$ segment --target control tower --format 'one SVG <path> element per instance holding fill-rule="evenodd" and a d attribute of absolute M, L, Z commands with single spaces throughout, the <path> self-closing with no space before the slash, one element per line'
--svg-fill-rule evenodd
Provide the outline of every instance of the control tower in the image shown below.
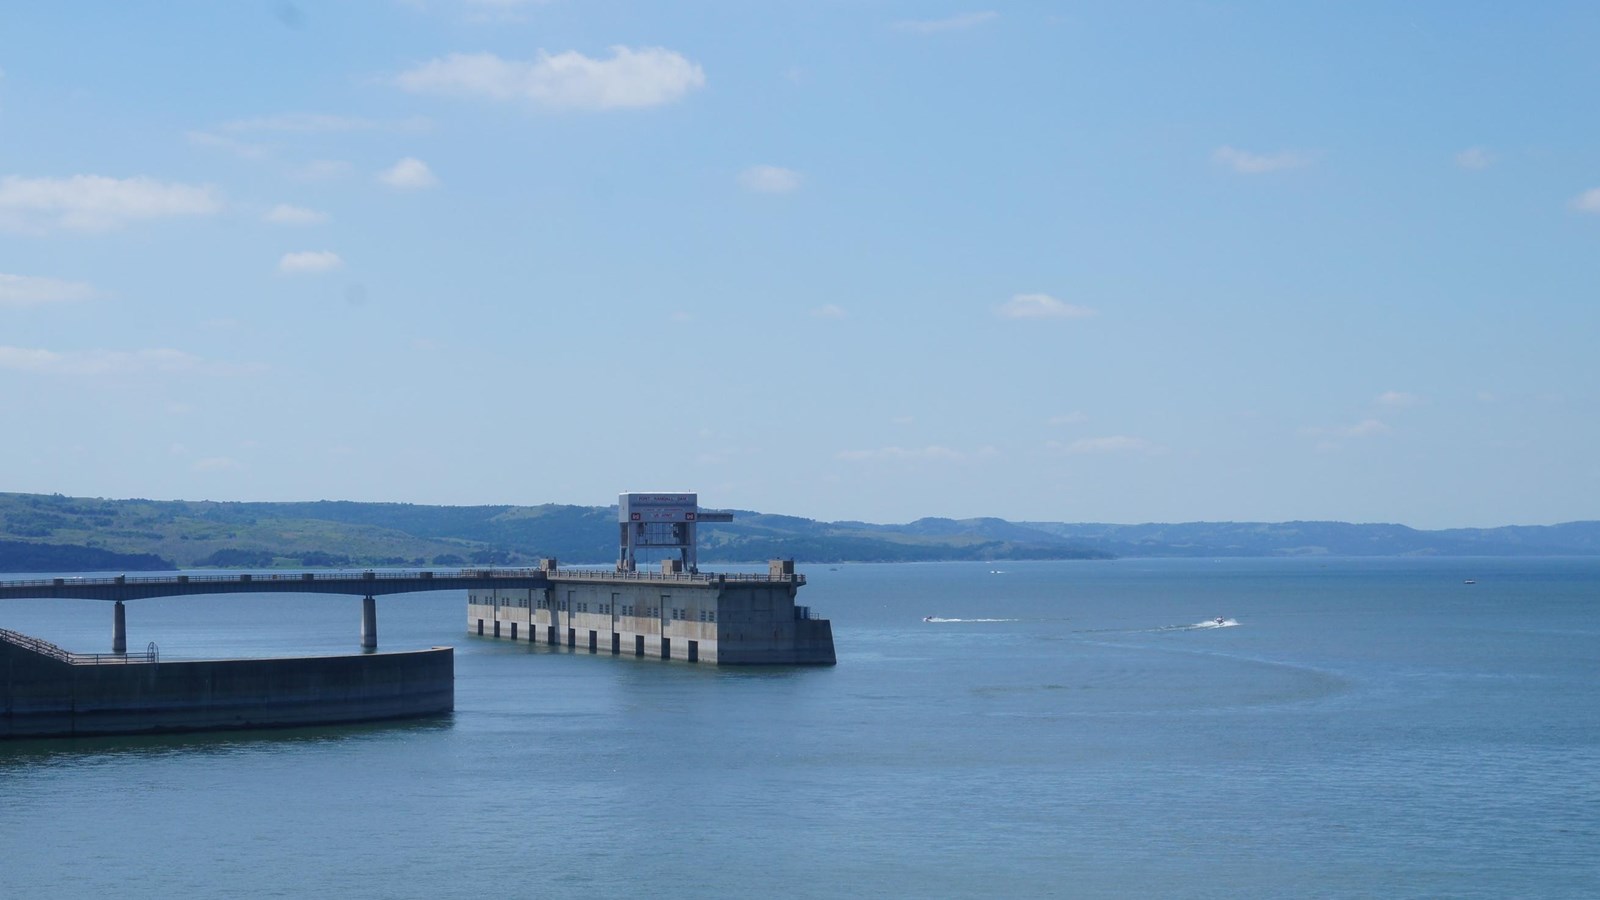
<path fill-rule="evenodd" d="M 619 572 L 636 572 L 638 550 L 677 551 L 676 565 L 667 564 L 679 572 L 697 573 L 696 527 L 699 522 L 727 522 L 733 519 L 732 513 L 705 512 L 699 509 L 697 493 L 671 492 L 627 492 L 619 495 L 619 516 L 620 548 L 617 568 Z"/>

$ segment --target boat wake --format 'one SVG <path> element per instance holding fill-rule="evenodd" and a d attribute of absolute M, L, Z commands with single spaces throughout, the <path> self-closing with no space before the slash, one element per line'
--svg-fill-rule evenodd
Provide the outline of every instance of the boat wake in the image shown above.
<path fill-rule="evenodd" d="M 932 616 L 925 616 L 922 621 L 926 623 L 940 624 L 951 623 L 996 623 L 1021 621 L 1014 618 L 951 618 Z"/>
<path fill-rule="evenodd" d="M 1161 631 L 1177 631 L 1200 630 L 1239 626 L 1237 619 L 1220 617 L 1186 625 L 1168 626 L 1154 630 Z"/>
<path fill-rule="evenodd" d="M 1078 630 L 1074 633 L 1087 635 L 1102 634 L 1149 634 L 1183 632 L 1231 627 L 1235 627 L 1240 624 L 1236 619 L 1220 617 L 1190 624 L 1162 626 L 1151 628 L 1117 629 L 1084 629 Z"/>

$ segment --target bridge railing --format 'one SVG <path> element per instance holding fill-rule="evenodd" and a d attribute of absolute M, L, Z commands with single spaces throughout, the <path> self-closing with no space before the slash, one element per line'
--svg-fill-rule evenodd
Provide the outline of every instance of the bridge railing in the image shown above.
<path fill-rule="evenodd" d="M 136 663 L 153 663 L 159 661 L 159 650 L 152 641 L 143 652 L 116 654 L 86 654 L 70 652 L 54 644 L 32 636 L 6 629 L 0 629 L 0 640 L 53 659 L 75 665 L 123 664 Z"/>
<path fill-rule="evenodd" d="M 800 574 L 777 576 L 759 573 L 690 573 L 624 572 L 611 569 L 559 569 L 547 573 L 553 578 L 559 580 L 665 582 L 692 583 L 745 582 L 764 582 L 806 584 L 805 576 Z"/>
<path fill-rule="evenodd" d="M 453 570 L 400 570 L 396 571 L 350 570 L 286 573 L 179 574 L 173 575 L 92 577 L 66 576 L 44 579 L 0 580 L 0 586 L 32 587 L 96 586 L 187 583 L 198 584 L 233 584 L 258 581 L 280 582 L 307 581 L 397 580 L 471 578 L 527 578 L 542 575 L 544 570 L 533 568 L 486 568 Z"/>
<path fill-rule="evenodd" d="M 757 573 L 690 573 L 620 572 L 613 569 L 575 569 L 485 568 L 452 570 L 341 570 L 291 573 L 185 574 L 170 575 L 93 577 L 65 576 L 50 578 L 0 581 L 1 588 L 137 585 L 216 584 L 312 582 L 479 579 L 552 577 L 569 580 L 616 580 L 650 582 L 766 582 L 806 584 L 805 576 L 800 574 L 775 576 Z"/>

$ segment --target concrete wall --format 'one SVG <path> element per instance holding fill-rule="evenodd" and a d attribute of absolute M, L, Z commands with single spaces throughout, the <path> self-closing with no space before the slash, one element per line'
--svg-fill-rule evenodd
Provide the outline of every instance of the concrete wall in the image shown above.
<path fill-rule="evenodd" d="M 608 580 L 593 574 L 551 572 L 551 587 L 542 591 L 469 591 L 468 634 L 589 650 L 592 631 L 597 653 L 611 653 L 615 633 L 619 655 L 634 656 L 641 645 L 645 657 L 684 660 L 723 665 L 758 665 L 835 664 L 830 622 L 795 618 L 796 583 L 790 581 L 718 581 L 631 576 Z"/>
<path fill-rule="evenodd" d="M 0 684 L 4 689 L 0 709 L 0 737 L 37 737 L 276 727 L 402 718 L 442 713 L 453 709 L 454 689 L 453 649 L 444 647 L 423 651 L 327 657 L 190 661 L 88 665 L 72 665 L 0 640 Z"/>

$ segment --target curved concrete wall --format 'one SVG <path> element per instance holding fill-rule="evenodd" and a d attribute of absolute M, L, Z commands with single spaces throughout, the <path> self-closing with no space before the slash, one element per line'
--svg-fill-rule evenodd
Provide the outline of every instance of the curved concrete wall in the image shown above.
<path fill-rule="evenodd" d="M 454 695 L 453 649 L 344 656 L 271 659 L 243 659 L 88 665 L 67 663 L 0 640 L 0 737 L 41 737 L 278 727 L 413 717 L 452 711 Z"/>

